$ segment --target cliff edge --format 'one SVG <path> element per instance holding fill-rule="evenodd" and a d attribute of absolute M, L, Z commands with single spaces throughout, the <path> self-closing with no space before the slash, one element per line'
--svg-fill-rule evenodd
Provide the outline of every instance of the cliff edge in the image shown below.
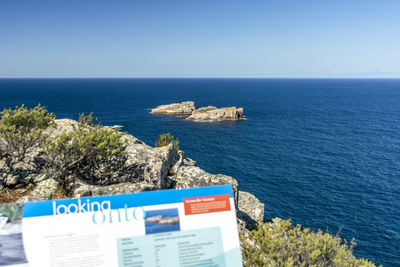
<path fill-rule="evenodd" d="M 35 149 L 28 154 L 23 161 L 16 163 L 10 169 L 4 160 L 0 160 L 0 177 L 8 188 L 13 188 L 0 198 L 0 203 L 11 202 L 23 203 L 29 201 L 36 201 L 67 197 L 77 197 L 131 193 L 156 190 L 189 188 L 225 184 L 231 184 L 233 189 L 237 212 L 238 223 L 240 231 L 247 231 L 255 228 L 258 222 L 262 222 L 264 218 L 264 205 L 254 196 L 247 192 L 240 191 L 238 181 L 232 177 L 221 174 L 211 174 L 198 167 L 195 161 L 187 157 L 184 151 L 178 151 L 171 145 L 153 148 L 131 135 L 125 133 L 123 137 L 128 140 L 126 168 L 121 172 L 117 173 L 105 184 L 89 183 L 78 177 L 71 177 L 61 180 L 55 177 L 53 173 L 47 170 L 43 159 L 43 151 Z M 55 121 L 55 127 L 47 130 L 50 138 L 54 138 L 59 133 L 72 131 L 73 127 L 78 125 L 76 121 L 68 119 L 60 119 Z M 6 199 L 7 194 L 12 197 Z"/>

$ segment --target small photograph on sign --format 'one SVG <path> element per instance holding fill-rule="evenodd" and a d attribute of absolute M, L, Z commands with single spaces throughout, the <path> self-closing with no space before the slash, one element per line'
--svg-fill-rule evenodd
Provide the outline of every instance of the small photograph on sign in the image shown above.
<path fill-rule="evenodd" d="M 146 211 L 145 224 L 146 235 L 147 234 L 159 233 L 173 231 L 180 231 L 180 223 L 179 216 L 177 207 L 172 209 L 166 209 L 158 210 Z"/>
<path fill-rule="evenodd" d="M 0 266 L 12 266 L 18 264 L 22 264 L 27 263 L 27 261 L 24 250 L 22 238 L 22 219 L 21 221 L 22 213 L 22 206 L 15 204 L 0 204 Z"/>

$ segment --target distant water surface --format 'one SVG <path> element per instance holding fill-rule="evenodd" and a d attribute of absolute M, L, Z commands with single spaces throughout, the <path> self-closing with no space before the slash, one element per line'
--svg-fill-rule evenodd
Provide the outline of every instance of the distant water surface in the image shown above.
<path fill-rule="evenodd" d="M 293 222 L 315 229 L 323 229 L 335 234 L 341 229 L 341 236 L 349 240 L 354 237 L 357 243 L 355 254 L 388 266 L 400 266 L 400 80 L 390 79 L 131 79 L 1 79 L 0 84 L 0 109 L 12 107 L 23 103 L 31 107 L 40 102 L 60 118 L 78 118 L 78 114 L 92 112 L 105 125 L 123 125 L 123 129 L 153 146 L 160 133 L 169 132 L 180 140 L 180 147 L 204 169 L 210 172 L 230 175 L 238 179 L 241 189 L 255 194 L 266 206 L 266 217 L 292 218 Z M 149 114 L 149 109 L 158 105 L 193 100 L 197 107 L 207 105 L 244 107 L 246 120 L 237 122 L 202 123 L 186 121 L 180 118 Z"/>

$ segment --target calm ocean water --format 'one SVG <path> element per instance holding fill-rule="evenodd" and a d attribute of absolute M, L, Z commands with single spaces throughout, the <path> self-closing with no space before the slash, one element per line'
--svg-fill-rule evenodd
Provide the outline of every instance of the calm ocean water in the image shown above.
<path fill-rule="evenodd" d="M 281 217 L 314 229 L 327 230 L 335 235 L 340 230 L 341 236 L 349 240 L 354 237 L 357 243 L 355 254 L 388 266 L 400 266 L 400 80 L 388 79 L 171 79 L 1 79 L 0 84 L 0 109 L 23 104 L 31 106 L 41 103 L 60 118 L 78 118 L 78 114 L 92 112 L 105 125 L 124 125 L 124 130 L 153 146 L 160 133 L 169 132 L 180 140 L 182 149 L 204 169 L 210 172 L 230 175 L 238 179 L 241 189 L 252 193 L 265 203 L 266 218 Z M 148 114 L 150 109 L 156 105 L 193 100 L 197 107 L 207 105 L 244 107 L 246 120 L 237 122 L 202 123 L 186 121 L 180 118 Z"/>

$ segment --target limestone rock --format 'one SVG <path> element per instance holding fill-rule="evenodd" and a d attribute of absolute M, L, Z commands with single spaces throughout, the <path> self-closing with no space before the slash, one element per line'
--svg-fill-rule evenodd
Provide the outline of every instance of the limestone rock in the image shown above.
<path fill-rule="evenodd" d="M 76 127 L 78 124 L 78 122 L 74 120 L 70 119 L 56 119 L 55 122 L 54 126 L 46 130 L 45 133 L 49 134 L 49 137 L 52 138 L 59 134 L 60 134 L 65 131 L 67 133 L 71 132 L 75 126 Z"/>
<path fill-rule="evenodd" d="M 176 163 L 179 158 L 178 152 L 173 146 L 173 144 L 169 144 L 169 145 L 161 147 L 155 147 L 154 149 L 163 159 L 167 164 L 168 166 L 168 168 L 174 166 L 175 162 Z"/>
<path fill-rule="evenodd" d="M 127 167 L 124 171 L 125 175 L 124 182 L 141 181 L 152 184 L 160 189 L 167 187 L 167 178 L 168 172 L 177 159 L 177 154 L 175 150 L 171 145 L 159 148 L 153 148 L 141 142 L 131 142 L 131 143 L 127 148 L 128 158 L 126 163 Z M 136 139 L 135 138 L 126 134 L 126 138 Z"/>
<path fill-rule="evenodd" d="M 0 170 L 1 170 L 6 167 L 6 163 L 5 159 L 0 159 Z"/>
<path fill-rule="evenodd" d="M 246 213 L 252 218 L 257 221 L 263 221 L 264 219 L 264 204 L 259 201 L 255 196 L 247 192 L 241 191 L 239 191 L 239 201 L 238 206 L 239 210 L 244 212 Z"/>
<path fill-rule="evenodd" d="M 7 174 L 2 174 L 2 180 L 4 180 L 4 185 L 8 187 L 16 185 L 20 181 L 19 176 L 19 175 L 14 174 L 11 173 Z"/>
<path fill-rule="evenodd" d="M 22 203 L 30 201 L 38 201 L 51 199 L 51 198 L 56 192 L 59 186 L 59 182 L 54 179 L 47 179 L 38 183 L 31 193 L 27 196 L 25 196 L 21 198 L 16 202 L 18 203 Z"/>
<path fill-rule="evenodd" d="M 129 134 L 125 134 L 121 137 L 130 143 L 130 145 L 140 144 L 141 145 L 146 145 L 146 144 L 137 138 Z"/>
<path fill-rule="evenodd" d="M 194 110 L 192 114 L 187 119 L 186 117 L 187 120 L 202 121 L 214 121 L 235 120 L 239 120 L 243 119 L 243 108 L 230 107 L 218 108 L 211 106 L 207 107 L 201 108 Z"/>
<path fill-rule="evenodd" d="M 9 187 L 11 187 L 19 183 L 24 183 L 32 181 L 32 180 L 38 173 L 38 172 L 37 168 L 33 161 L 33 158 L 28 158 L 27 160 L 18 162 L 12 164 L 12 171 L 8 170 L 9 171 L 3 171 L 7 168 L 4 168 L 0 169 L 0 175 L 4 181 L 4 184 Z"/>
<path fill-rule="evenodd" d="M 87 184 L 81 181 L 76 181 L 78 182 L 74 183 L 70 189 L 70 193 L 72 197 L 80 197 L 91 196 L 108 195 L 121 194 L 141 192 L 157 190 L 158 188 L 152 184 L 144 183 L 121 183 L 110 185 L 105 186 L 97 185 L 93 185 Z"/>
<path fill-rule="evenodd" d="M 251 230 L 255 229 L 259 222 L 263 222 L 264 218 L 264 204 L 259 201 L 255 196 L 247 192 L 239 191 L 238 207 L 238 211 L 237 215 L 238 219 L 245 223 L 246 228 Z"/>
<path fill-rule="evenodd" d="M 177 154 L 177 159 L 175 163 L 172 167 L 172 169 L 171 169 L 173 173 L 177 173 L 179 168 L 182 166 L 197 166 L 197 162 L 191 159 L 186 157 L 186 153 L 185 152 L 180 150 Z"/>
<path fill-rule="evenodd" d="M 194 166 L 188 166 L 184 165 L 179 167 L 176 173 L 169 177 L 172 181 L 173 188 L 177 189 L 198 187 L 218 185 L 229 184 L 233 185 L 232 186 L 233 191 L 236 207 L 238 203 L 238 184 L 236 180 L 232 177 L 220 174 L 213 174 L 206 172 L 198 167 Z"/>
<path fill-rule="evenodd" d="M 192 114 L 193 110 L 195 110 L 194 102 L 192 101 L 185 101 L 187 102 L 168 104 L 170 105 L 162 105 L 155 108 L 151 110 L 151 113 L 156 114 L 178 115 L 188 115 Z"/>

